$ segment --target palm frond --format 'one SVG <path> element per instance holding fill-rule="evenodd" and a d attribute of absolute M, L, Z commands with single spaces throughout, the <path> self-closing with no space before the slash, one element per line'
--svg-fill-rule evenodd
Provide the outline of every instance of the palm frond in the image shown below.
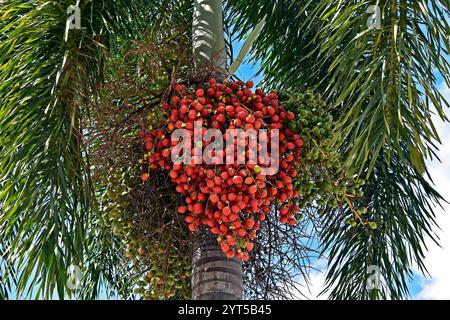
<path fill-rule="evenodd" d="M 102 79 L 102 69 L 105 52 L 121 38 L 127 39 L 145 29 L 154 14 L 154 1 L 79 1 L 82 30 L 70 30 L 68 38 L 64 40 L 67 16 L 66 9 L 73 1 L 11 1 L 1 7 L 0 82 L 0 169 L 0 204 L 1 208 L 0 223 L 1 243 L 5 251 L 4 258 L 16 267 L 17 293 L 51 298 L 56 291 L 60 298 L 71 294 L 67 287 L 67 271 L 70 265 L 82 265 L 88 242 L 85 237 L 95 235 L 88 231 L 95 207 L 94 190 L 90 178 L 89 158 L 82 140 L 84 129 L 81 120 L 86 111 L 82 107 L 95 84 Z"/>
<path fill-rule="evenodd" d="M 326 290 L 329 290 L 330 298 L 339 299 L 401 299 L 409 296 L 409 283 L 412 279 L 415 267 L 426 274 L 426 267 L 424 263 L 427 239 L 432 239 L 437 243 L 438 239 L 433 230 L 437 230 L 433 207 L 443 200 L 439 194 L 433 187 L 417 170 L 405 164 L 397 154 L 395 160 L 389 165 L 381 161 L 376 163 L 372 176 L 364 187 L 367 203 L 369 220 L 376 221 L 377 229 L 364 228 L 360 226 L 353 227 L 345 223 L 353 214 L 346 208 L 341 208 L 327 214 L 324 219 L 324 224 L 320 232 L 324 251 L 328 253 L 331 258 L 327 274 Z M 375 276 L 379 279 L 378 287 L 371 287 L 370 279 L 374 271 L 378 272 Z"/>

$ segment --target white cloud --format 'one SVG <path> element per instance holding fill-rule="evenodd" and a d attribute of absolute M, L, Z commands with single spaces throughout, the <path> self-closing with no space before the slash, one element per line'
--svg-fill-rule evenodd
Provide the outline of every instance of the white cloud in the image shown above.
<path fill-rule="evenodd" d="M 303 277 L 300 283 L 300 292 L 294 292 L 295 298 L 299 300 L 325 300 L 329 297 L 327 292 L 321 295 L 320 294 L 325 287 L 326 265 L 326 259 L 319 259 L 312 265 L 312 269 L 309 273 L 307 282 Z"/>
<path fill-rule="evenodd" d="M 328 296 L 328 293 L 326 292 L 321 295 L 320 296 L 321 291 L 325 288 L 325 271 L 315 271 L 310 274 L 310 285 L 309 290 L 305 290 L 303 293 L 305 294 L 307 299 L 314 300 L 327 300 Z"/>
<path fill-rule="evenodd" d="M 421 290 L 414 298 L 417 299 L 450 299 L 450 214 L 450 205 L 444 203 L 442 208 L 436 209 L 437 221 L 440 228 L 437 232 L 440 238 L 439 242 L 441 247 L 436 246 L 433 242 L 429 241 L 428 250 L 426 254 L 425 264 L 430 274 L 431 278 L 422 278 L 420 282 Z M 436 117 L 434 122 L 443 142 L 438 155 L 442 162 L 435 161 L 429 162 L 430 173 L 436 185 L 436 188 L 448 202 L 450 198 L 450 124 L 444 123 Z M 450 100 L 450 88 L 444 86 L 441 91 L 449 102 Z"/>

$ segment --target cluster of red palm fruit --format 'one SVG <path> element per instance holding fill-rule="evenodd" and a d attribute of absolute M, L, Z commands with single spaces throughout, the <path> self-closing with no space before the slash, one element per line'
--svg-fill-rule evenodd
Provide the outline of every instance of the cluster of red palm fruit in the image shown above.
<path fill-rule="evenodd" d="M 253 82 L 249 81 L 245 84 L 240 82 L 219 83 L 212 77 L 208 84 L 194 89 L 181 85 L 177 85 L 169 102 L 164 104 L 163 108 L 167 113 L 167 122 L 159 129 L 139 132 L 144 141 L 146 150 L 145 159 L 151 170 L 163 169 L 169 171 L 170 178 L 176 185 L 176 191 L 185 195 L 185 205 L 179 207 L 178 212 L 184 215 L 189 228 L 193 233 L 202 225 L 207 225 L 213 235 L 217 235 L 220 246 L 230 259 L 235 256 L 243 260 L 247 260 L 261 222 L 272 212 L 273 204 L 278 203 L 281 222 L 294 225 L 298 207 L 295 203 L 298 194 L 294 189 L 292 180 L 298 174 L 293 168 L 299 167 L 300 154 L 303 143 L 299 135 L 284 126 L 285 121 L 293 121 L 295 117 L 292 112 L 286 112 L 283 106 L 279 104 L 277 93 L 266 94 L 259 89 L 252 93 Z M 207 164 L 203 161 L 199 164 L 172 163 L 171 154 L 178 141 L 172 141 L 170 134 L 176 129 L 182 128 L 190 131 L 193 137 L 195 133 L 194 122 L 199 120 L 203 123 L 202 134 L 209 128 L 219 129 L 224 135 L 225 140 L 230 139 L 225 129 L 268 129 L 278 129 L 279 149 L 279 170 L 272 175 L 262 173 L 269 164 L 255 164 L 248 161 L 242 165 L 237 162 L 237 141 L 235 141 L 235 161 L 231 165 L 224 161 L 213 161 L 214 164 Z M 249 159 L 249 153 L 260 149 L 261 138 L 259 144 L 247 145 L 245 159 Z M 223 159 L 225 152 L 212 153 L 212 157 Z M 269 147 L 271 138 L 269 134 L 265 137 Z M 147 181 L 149 174 L 143 173 L 142 179 Z M 208 141 L 203 141 L 203 146 L 208 146 Z"/>

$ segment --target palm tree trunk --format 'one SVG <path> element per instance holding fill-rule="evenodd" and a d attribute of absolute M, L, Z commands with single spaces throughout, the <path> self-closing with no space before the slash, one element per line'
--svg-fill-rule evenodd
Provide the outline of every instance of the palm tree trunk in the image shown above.
<path fill-rule="evenodd" d="M 242 299 L 243 284 L 242 283 L 242 266 L 241 261 L 235 258 L 229 260 L 226 256 L 220 249 L 216 241 L 205 235 L 206 230 L 202 229 L 197 233 L 194 248 L 192 267 L 192 299 L 197 300 L 231 300 Z M 216 78 L 220 79 L 225 77 L 225 69 L 227 60 L 223 28 L 222 5 L 222 0 L 194 0 L 193 35 L 193 49 L 195 66 L 197 71 L 201 71 L 204 69 L 212 71 Z"/>
<path fill-rule="evenodd" d="M 202 238 L 198 232 L 193 256 L 192 269 L 192 299 L 197 300 L 237 300 L 242 299 L 242 292 L 243 288 L 242 277 L 242 265 L 240 260 L 235 258 L 229 260 L 218 246 L 216 240 L 209 241 Z"/>

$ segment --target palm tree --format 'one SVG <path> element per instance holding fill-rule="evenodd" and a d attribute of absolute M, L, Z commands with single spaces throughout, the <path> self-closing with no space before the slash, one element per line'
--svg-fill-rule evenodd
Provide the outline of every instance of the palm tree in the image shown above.
<path fill-rule="evenodd" d="M 327 289 L 333 298 L 379 299 L 384 298 L 402 299 L 408 295 L 408 283 L 415 265 L 424 273 L 425 240 L 428 236 L 436 241 L 433 205 L 443 200 L 430 181 L 424 159 L 434 158 L 439 139 L 431 118 L 434 111 L 445 121 L 444 107 L 449 105 L 438 91 L 436 73 L 450 86 L 448 54 L 450 50 L 449 0 L 313 1 L 297 0 L 264 1 L 226 0 L 224 18 L 227 35 L 242 39 L 266 17 L 266 22 L 252 49 L 254 58 L 261 61 L 266 86 L 294 94 L 311 88 L 321 93 L 333 109 L 332 113 L 339 126 L 336 144 L 347 160 L 346 171 L 365 178 L 366 184 L 361 186 L 373 228 L 348 223 L 353 214 L 349 206 L 339 206 L 320 216 L 320 227 L 317 231 L 323 251 L 328 257 Z M 83 266 L 83 289 L 77 292 L 77 297 L 89 299 L 98 297 L 102 289 L 129 298 L 141 272 L 127 269 L 129 262 L 123 252 L 123 242 L 108 229 L 99 227 L 104 203 L 99 198 L 100 188 L 93 176 L 99 169 L 92 166 L 92 147 L 85 138 L 91 135 L 92 109 L 85 107 L 98 99 L 98 88 L 112 72 L 106 67 L 112 56 L 123 57 L 134 41 L 144 39 L 144 34 L 156 39 L 167 37 L 183 46 L 193 46 L 196 71 L 213 64 L 219 78 L 226 68 L 225 48 L 231 47 L 224 41 L 221 0 L 165 1 L 152 0 L 102 1 L 79 0 L 83 29 L 66 31 L 67 8 L 73 1 L 51 1 L 29 0 L 0 3 L 0 253 L 0 300 L 12 293 L 37 297 L 74 296 L 68 285 L 68 270 L 71 265 Z M 202 241 L 197 237 L 193 260 L 192 298 L 240 298 L 242 294 L 242 268 L 239 262 L 227 259 L 208 240 Z M 382 280 L 379 290 L 367 290 L 367 276 L 371 266 L 379 267 Z M 161 101 L 161 88 L 170 84 L 170 70 L 163 73 L 161 85 L 145 98 L 149 105 Z M 381 13 L 379 28 L 367 28 L 368 5 L 378 5 Z M 175 58 L 163 57 L 160 64 L 171 64 Z M 269 232 L 260 238 L 265 240 L 274 234 Z M 207 14 L 204 9 L 210 6 L 212 14 Z"/>
<path fill-rule="evenodd" d="M 424 256 L 426 249 L 425 241 L 427 236 L 436 241 L 433 205 L 443 200 L 430 181 L 424 160 L 436 158 L 435 152 L 440 140 L 432 121 L 433 113 L 447 122 L 444 110 L 449 104 L 439 91 L 437 77 L 441 77 L 446 85 L 450 85 L 448 53 L 449 49 L 449 1 L 420 1 L 398 0 L 362 1 L 278 1 L 274 4 L 263 1 L 251 1 L 229 0 L 229 4 L 233 13 L 233 23 L 240 26 L 238 33 L 253 26 L 267 13 L 270 17 L 254 46 L 254 58 L 262 60 L 262 69 L 270 86 L 295 91 L 316 87 L 336 109 L 336 115 L 340 120 L 342 151 L 346 153 L 349 169 L 360 173 L 368 180 L 363 190 L 369 204 L 369 212 L 378 225 L 376 230 L 369 231 L 352 227 L 345 222 L 350 215 L 348 208 L 327 214 L 320 235 L 323 249 L 329 254 L 327 285 L 331 298 L 401 298 L 408 295 L 408 281 L 412 278 L 414 264 L 425 273 Z M 380 270 L 382 289 L 370 292 L 365 290 L 368 267 L 376 265 Z M 374 10 L 367 10 L 374 5 L 379 7 L 378 28 L 369 28 L 368 23 Z"/>

